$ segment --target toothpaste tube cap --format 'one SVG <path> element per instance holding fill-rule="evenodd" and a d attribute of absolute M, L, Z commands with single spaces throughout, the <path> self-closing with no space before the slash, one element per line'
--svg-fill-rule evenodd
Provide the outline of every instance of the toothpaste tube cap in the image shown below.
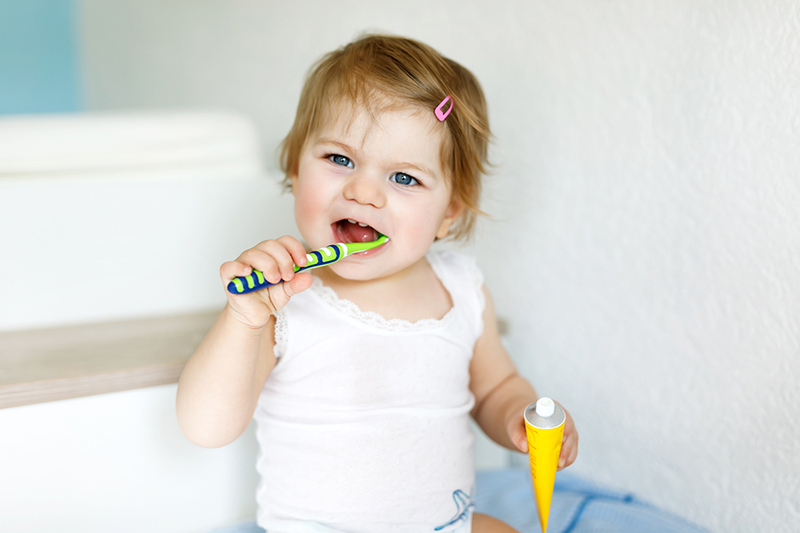
<path fill-rule="evenodd" d="M 547 418 L 553 415 L 555 411 L 555 405 L 552 399 L 544 397 L 537 399 L 536 406 L 536 414 L 544 418 Z"/>

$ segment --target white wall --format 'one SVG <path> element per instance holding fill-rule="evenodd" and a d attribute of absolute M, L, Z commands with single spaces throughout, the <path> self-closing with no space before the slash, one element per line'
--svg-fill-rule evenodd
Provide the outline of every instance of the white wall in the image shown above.
<path fill-rule="evenodd" d="M 0 485 L 0 532 L 39 533 L 54 531 L 69 533 L 105 532 L 204 533 L 239 520 L 251 519 L 254 514 L 257 476 L 252 463 L 257 447 L 252 429 L 230 446 L 217 450 L 201 449 L 184 439 L 175 419 L 174 406 L 176 384 L 0 410 L 0 463 L 2 470 Z"/>
<path fill-rule="evenodd" d="M 290 199 L 264 174 L 252 124 L 238 115 L 204 113 L 107 113 L 54 116 L 0 117 L 0 331 L 171 314 L 223 307 L 225 298 L 218 277 L 218 265 L 259 239 L 265 228 L 288 226 L 279 211 L 291 209 Z M 252 430 L 232 444 L 220 450 L 204 450 L 189 443 L 179 431 L 175 413 L 175 384 L 0 410 L 0 531 L 19 533 L 61 532 L 200 533 L 254 516 L 257 477 L 254 466 L 257 448 Z"/>
<path fill-rule="evenodd" d="M 0 301 L 0 331 L 178 313 L 223 307 L 225 301 L 217 277 L 219 265 L 244 250 L 267 229 L 283 223 L 287 230 L 295 226 L 279 213 L 292 207 L 290 195 L 281 195 L 279 185 L 264 174 L 258 137 L 251 121 L 234 113 L 186 112 L 130 112 L 0 117 L 0 239 L 4 260 L 0 262 L 0 280 L 5 280 Z"/>
<path fill-rule="evenodd" d="M 800 387 L 799 239 L 800 169 L 800 8 L 794 0 L 751 1 L 513 1 L 306 2 L 150 0 L 117 2 L 83 0 L 82 16 L 87 98 L 90 108 L 212 106 L 243 111 L 256 120 L 270 154 L 290 125 L 303 75 L 312 61 L 365 29 L 380 29 L 422 39 L 472 69 L 484 83 L 497 143 L 492 155 L 498 168 L 489 181 L 485 207 L 496 219 L 484 225 L 475 246 L 500 310 L 510 323 L 509 343 L 522 371 L 545 393 L 563 401 L 574 415 L 581 433 L 581 453 L 574 471 L 627 490 L 719 532 L 791 531 L 800 520 Z"/>

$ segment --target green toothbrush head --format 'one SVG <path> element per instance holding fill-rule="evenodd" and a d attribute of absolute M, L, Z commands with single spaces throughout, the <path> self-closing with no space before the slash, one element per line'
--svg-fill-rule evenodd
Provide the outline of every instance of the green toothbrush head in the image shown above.
<path fill-rule="evenodd" d="M 347 255 L 362 252 L 373 249 L 384 244 L 390 240 L 386 235 L 379 234 L 379 238 L 377 240 L 369 242 L 364 242 L 342 243 L 345 247 L 347 251 Z"/>

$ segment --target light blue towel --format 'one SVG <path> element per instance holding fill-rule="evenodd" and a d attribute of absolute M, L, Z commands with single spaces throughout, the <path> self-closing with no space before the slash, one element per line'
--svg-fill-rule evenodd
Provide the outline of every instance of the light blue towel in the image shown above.
<path fill-rule="evenodd" d="M 573 475 L 566 471 L 557 473 L 548 526 L 548 533 L 707 533 L 706 531 L 679 518 L 638 500 L 632 494 L 606 489 Z M 477 472 L 476 481 L 476 511 L 493 516 L 507 523 L 522 533 L 541 533 L 531 487 L 530 474 L 527 470 L 505 469 L 505 470 Z M 254 521 L 212 531 L 212 533 L 265 533 Z"/>
<path fill-rule="evenodd" d="M 677 517 L 638 500 L 631 494 L 607 489 L 571 474 L 567 470 L 557 473 L 548 526 L 548 533 L 703 533 L 706 531 Z M 541 533 L 531 487 L 530 474 L 527 470 L 509 469 L 481 472 L 477 474 L 476 511 L 490 515 L 504 521 L 522 533 Z"/>

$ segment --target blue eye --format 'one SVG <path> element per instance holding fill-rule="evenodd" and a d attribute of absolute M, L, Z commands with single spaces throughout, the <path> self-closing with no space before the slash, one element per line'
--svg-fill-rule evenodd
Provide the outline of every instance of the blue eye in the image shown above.
<path fill-rule="evenodd" d="M 344 166 L 349 168 L 353 168 L 354 166 L 352 162 L 348 157 L 337 154 L 332 154 L 328 156 L 329 160 L 338 165 Z"/>
<path fill-rule="evenodd" d="M 409 186 L 414 185 L 418 185 L 419 181 L 415 178 L 407 174 L 400 172 L 394 174 L 390 177 L 390 181 L 392 181 L 401 185 Z"/>

